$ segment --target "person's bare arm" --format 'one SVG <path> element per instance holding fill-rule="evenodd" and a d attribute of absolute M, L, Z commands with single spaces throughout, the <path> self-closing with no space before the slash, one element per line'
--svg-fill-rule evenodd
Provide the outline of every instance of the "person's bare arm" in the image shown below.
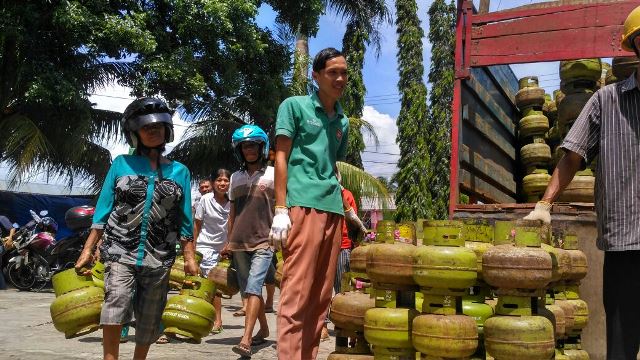
<path fill-rule="evenodd" d="M 545 201 L 549 203 L 553 203 L 569 184 L 572 180 L 576 172 L 582 167 L 583 157 L 576 153 L 568 150 L 565 155 L 561 159 L 557 165 L 553 173 L 550 181 L 543 196 L 542 201 Z"/>
<path fill-rule="evenodd" d="M 286 205 L 288 169 L 288 161 L 292 145 L 292 139 L 286 136 L 278 135 L 276 141 L 275 180 L 275 207 L 273 220 L 269 236 L 270 242 L 276 251 L 286 248 L 286 244 L 289 231 L 291 227 L 291 223 L 288 209 Z"/>
<path fill-rule="evenodd" d="M 193 238 L 197 245 L 197 240 L 201 231 L 202 225 L 202 220 L 196 219 L 194 219 L 194 223 Z"/>
<path fill-rule="evenodd" d="M 286 206 L 287 185 L 288 165 L 288 161 L 292 146 L 292 142 L 291 138 L 282 135 L 278 135 L 276 140 L 275 171 L 275 196 L 276 206 Z"/>
<path fill-rule="evenodd" d="M 94 258 L 94 248 L 99 241 L 100 241 L 105 230 L 101 229 L 92 229 L 89 235 L 86 240 L 82 251 L 74 266 L 76 271 L 85 275 L 90 274 L 90 270 L 85 267 L 90 264 Z"/>
<path fill-rule="evenodd" d="M 230 254 L 229 250 L 228 249 L 229 240 L 232 232 L 235 219 L 235 206 L 234 202 L 230 202 L 230 209 L 228 218 L 227 223 L 227 239 L 225 244 L 220 254 L 223 256 L 229 256 Z"/>
<path fill-rule="evenodd" d="M 551 224 L 551 216 L 550 212 L 552 207 L 552 203 L 557 199 L 563 190 L 567 187 L 582 164 L 583 158 L 578 154 L 571 151 L 567 151 L 558 164 L 555 169 L 541 201 L 537 202 L 534 210 L 524 217 L 524 220 L 539 220 L 547 224 Z"/>
<path fill-rule="evenodd" d="M 236 213 L 234 201 L 230 203 L 230 208 L 227 227 L 227 238 L 230 238 L 232 232 L 235 219 L 235 211 Z"/>
<path fill-rule="evenodd" d="M 195 276 L 199 274 L 199 268 L 196 261 L 195 256 L 195 240 L 189 241 L 184 240 L 180 240 L 180 244 L 182 249 L 184 260 L 184 270 L 187 275 L 191 275 Z"/>

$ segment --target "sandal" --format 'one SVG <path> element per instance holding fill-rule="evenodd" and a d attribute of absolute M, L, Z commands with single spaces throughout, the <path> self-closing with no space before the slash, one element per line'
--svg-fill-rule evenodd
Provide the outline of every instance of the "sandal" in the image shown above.
<path fill-rule="evenodd" d="M 251 347 L 247 345 L 240 343 L 240 344 L 233 346 L 232 351 L 242 357 L 247 358 L 251 358 L 252 354 Z"/>
<path fill-rule="evenodd" d="M 246 314 L 245 310 L 241 310 L 243 309 L 239 310 L 233 313 L 233 316 L 236 317 L 241 317 L 246 315 Z"/>
<path fill-rule="evenodd" d="M 266 312 L 264 313 L 274 313 L 274 308 L 272 307 L 266 307 L 264 311 Z"/>
<path fill-rule="evenodd" d="M 217 326 L 214 326 L 211 331 L 211 334 L 221 334 L 219 333 L 223 332 L 223 326 L 221 325 Z"/>
<path fill-rule="evenodd" d="M 157 339 L 155 343 L 158 344 L 166 344 L 170 342 L 170 340 L 167 335 L 162 334 L 158 339 Z"/>

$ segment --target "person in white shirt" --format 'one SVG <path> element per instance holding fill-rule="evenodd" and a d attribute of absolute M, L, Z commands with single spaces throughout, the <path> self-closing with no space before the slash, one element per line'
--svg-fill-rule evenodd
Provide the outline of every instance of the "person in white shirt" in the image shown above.
<path fill-rule="evenodd" d="M 230 172 L 225 169 L 219 169 L 216 173 L 216 177 L 211 181 L 212 185 L 213 191 L 202 195 L 201 199 L 196 207 L 194 221 L 194 232 L 193 236 L 196 241 L 196 250 L 202 254 L 203 258 L 200 264 L 200 269 L 204 277 L 207 277 L 210 270 L 217 265 L 222 250 L 227 242 L 227 224 L 230 208 L 230 203 L 227 196 L 227 192 L 229 188 Z M 221 297 L 215 296 L 213 304 L 216 311 L 216 318 L 212 332 L 216 334 L 222 332 L 221 305 Z"/>

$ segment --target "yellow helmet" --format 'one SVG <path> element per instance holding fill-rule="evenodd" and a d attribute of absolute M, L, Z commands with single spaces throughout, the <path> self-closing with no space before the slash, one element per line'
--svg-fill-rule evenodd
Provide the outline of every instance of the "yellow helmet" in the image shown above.
<path fill-rule="evenodd" d="M 638 6 L 628 15 L 624 23 L 624 30 L 621 41 L 621 46 L 624 50 L 634 52 L 633 39 L 640 31 L 640 6 Z"/>

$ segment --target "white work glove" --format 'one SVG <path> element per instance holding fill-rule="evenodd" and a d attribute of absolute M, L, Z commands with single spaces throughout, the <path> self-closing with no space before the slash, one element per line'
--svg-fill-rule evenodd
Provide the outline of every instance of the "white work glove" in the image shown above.
<path fill-rule="evenodd" d="M 550 211 L 552 207 L 552 204 L 546 201 L 538 201 L 533 211 L 531 211 L 528 215 L 523 218 L 523 220 L 540 220 L 546 224 L 550 224 L 551 218 Z"/>
<path fill-rule="evenodd" d="M 344 211 L 344 216 L 347 221 L 354 225 L 358 227 L 358 229 L 364 233 L 366 235 L 368 231 L 360 219 L 357 215 L 353 207 L 350 208 Z"/>
<path fill-rule="evenodd" d="M 290 228 L 291 228 L 291 222 L 289 216 L 288 209 L 283 207 L 276 207 L 274 216 L 269 236 L 270 244 L 274 247 L 275 251 L 280 251 L 286 247 L 286 243 Z"/>

